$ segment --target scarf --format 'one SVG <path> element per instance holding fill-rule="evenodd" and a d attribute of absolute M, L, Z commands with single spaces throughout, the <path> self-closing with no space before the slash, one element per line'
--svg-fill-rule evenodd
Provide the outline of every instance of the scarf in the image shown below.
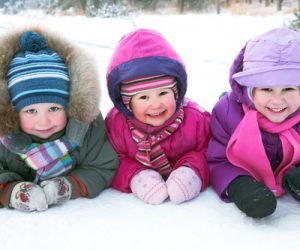
<path fill-rule="evenodd" d="M 262 182 L 277 196 L 282 195 L 284 191 L 282 187 L 282 177 L 286 171 L 296 163 L 300 162 L 300 137 L 293 127 L 295 125 L 300 122 L 300 114 L 297 115 L 280 123 L 273 123 L 264 116 L 255 110 L 250 110 L 244 106 L 245 115 L 233 133 L 227 145 L 226 152 L 228 159 L 231 163 L 249 172 L 257 181 Z M 265 151 L 261 136 L 260 129 L 270 133 L 278 134 L 282 144 L 283 152 L 283 160 L 273 173 L 272 168 Z"/>
<path fill-rule="evenodd" d="M 62 137 L 53 141 L 42 143 L 33 143 L 29 145 L 27 151 L 24 153 L 18 153 L 27 166 L 35 170 L 36 170 L 36 177 L 34 182 L 36 183 L 40 180 L 44 180 L 52 178 L 58 176 L 72 168 L 72 159 L 69 153 L 77 146 L 69 142 L 66 137 Z M 3 145 L 8 148 L 9 144 L 9 140 L 6 136 L 0 139 Z"/>
<path fill-rule="evenodd" d="M 172 123 L 171 123 L 165 127 L 157 133 L 153 134 L 148 134 L 139 129 L 135 126 L 130 118 L 127 118 L 127 120 L 131 133 L 133 139 L 137 145 L 137 152 L 135 156 L 136 160 L 145 166 L 153 169 L 159 172 L 161 175 L 166 176 L 170 173 L 172 169 L 167 157 L 164 152 L 160 145 L 160 143 L 174 133 L 178 128 L 183 121 L 184 115 L 183 107 L 181 106 L 177 113 L 177 115 Z"/>

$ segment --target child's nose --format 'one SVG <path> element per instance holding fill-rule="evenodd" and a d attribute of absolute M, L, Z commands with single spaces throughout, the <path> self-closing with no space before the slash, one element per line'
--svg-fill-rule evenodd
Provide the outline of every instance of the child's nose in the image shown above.
<path fill-rule="evenodd" d="M 159 98 L 153 98 L 151 101 L 150 107 L 154 109 L 160 107 L 161 104 Z"/>
<path fill-rule="evenodd" d="M 45 125 L 49 124 L 49 117 L 47 113 L 41 113 L 40 115 L 39 113 L 38 120 L 38 124 L 41 125 Z"/>
<path fill-rule="evenodd" d="M 282 102 L 284 98 L 284 96 L 280 93 L 274 93 L 272 97 L 272 101 L 275 102 Z"/>

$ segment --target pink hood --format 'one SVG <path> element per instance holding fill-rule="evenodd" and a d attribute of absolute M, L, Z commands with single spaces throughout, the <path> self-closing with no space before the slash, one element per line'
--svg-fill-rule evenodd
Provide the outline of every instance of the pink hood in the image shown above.
<path fill-rule="evenodd" d="M 176 77 L 178 83 L 179 95 L 177 102 L 177 108 L 179 107 L 186 92 L 187 84 L 187 76 L 184 64 L 179 56 L 174 49 L 162 35 L 154 30 L 146 29 L 139 29 L 126 35 L 120 40 L 115 49 L 108 67 L 106 78 L 109 95 L 116 108 L 126 115 L 133 115 L 124 105 L 120 94 L 120 86 L 121 82 L 135 78 L 162 74 Z"/>

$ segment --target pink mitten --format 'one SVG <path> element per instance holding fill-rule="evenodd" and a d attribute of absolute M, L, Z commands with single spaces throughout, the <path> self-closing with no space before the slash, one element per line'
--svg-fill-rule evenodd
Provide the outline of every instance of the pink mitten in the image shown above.
<path fill-rule="evenodd" d="M 130 184 L 131 189 L 134 195 L 145 202 L 153 205 L 157 205 L 162 203 L 168 196 L 166 183 L 165 182 L 159 173 L 153 170 L 143 170 L 133 177 Z"/>
<path fill-rule="evenodd" d="M 172 172 L 168 178 L 166 182 L 169 196 L 171 201 L 176 204 L 178 204 L 188 200 L 192 199 L 197 196 L 200 192 L 202 182 L 201 180 L 191 168 L 183 166 L 182 166 Z"/>

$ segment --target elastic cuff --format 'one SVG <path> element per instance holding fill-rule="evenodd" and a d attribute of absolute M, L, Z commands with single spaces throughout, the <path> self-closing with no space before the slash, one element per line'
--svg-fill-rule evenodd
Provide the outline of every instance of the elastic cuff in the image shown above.
<path fill-rule="evenodd" d="M 2 207 L 10 208 L 9 207 L 11 195 L 13 188 L 20 182 L 7 182 L 9 183 L 4 183 L 0 184 L 0 203 Z"/>
<path fill-rule="evenodd" d="M 71 199 L 75 199 L 81 197 L 87 197 L 88 195 L 88 191 L 84 183 L 76 176 L 72 174 L 70 176 L 64 177 L 71 183 L 72 189 Z"/>

